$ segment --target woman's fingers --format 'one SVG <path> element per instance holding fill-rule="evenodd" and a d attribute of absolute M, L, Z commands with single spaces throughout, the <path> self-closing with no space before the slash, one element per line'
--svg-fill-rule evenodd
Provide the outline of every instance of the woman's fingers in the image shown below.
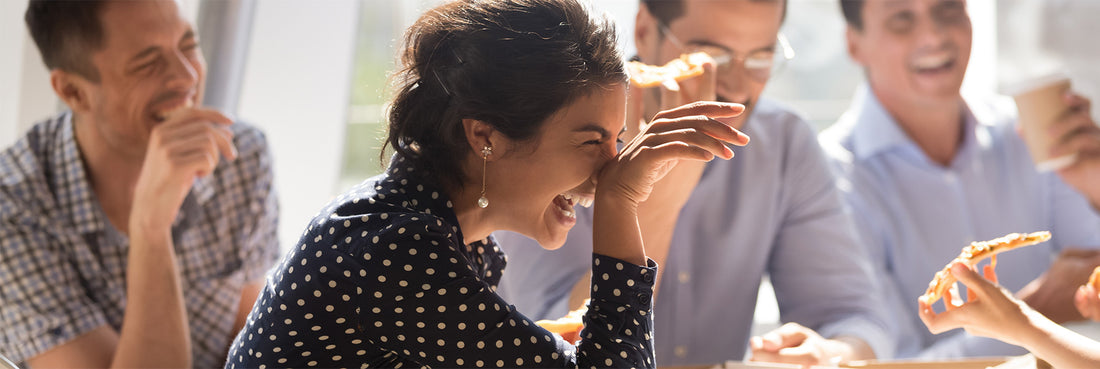
<path fill-rule="evenodd" d="M 664 163 L 676 160 L 693 160 L 708 161 L 714 158 L 715 154 L 701 147 L 693 145 L 680 141 L 671 141 L 652 146 L 647 146 L 639 150 L 636 158 L 652 162 Z"/>
<path fill-rule="evenodd" d="M 984 265 L 983 274 L 984 278 L 994 284 L 999 283 L 997 275 L 995 269 L 992 264 Z"/>
<path fill-rule="evenodd" d="M 749 141 L 749 137 L 738 130 L 712 118 L 701 115 L 654 121 L 645 132 L 655 133 L 688 129 L 692 129 L 700 131 L 712 137 L 740 146 L 746 145 Z"/>
<path fill-rule="evenodd" d="M 923 322 L 932 334 L 937 334 L 957 328 L 962 327 L 959 315 L 966 311 L 961 309 L 955 310 L 950 310 L 939 314 L 935 313 L 931 306 L 922 300 L 918 299 L 918 315 Z"/>
<path fill-rule="evenodd" d="M 706 101 L 699 101 L 690 103 L 657 113 L 653 120 L 664 119 L 671 119 L 689 116 L 701 115 L 714 118 L 725 117 L 734 117 L 743 113 L 745 109 L 744 105 L 734 103 L 710 102 Z"/>

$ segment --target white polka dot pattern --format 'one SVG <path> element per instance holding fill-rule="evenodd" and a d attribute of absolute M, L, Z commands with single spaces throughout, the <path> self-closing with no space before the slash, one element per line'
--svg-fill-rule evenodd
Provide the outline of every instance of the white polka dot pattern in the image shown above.
<path fill-rule="evenodd" d="M 593 278 L 592 303 L 583 319 L 586 326 L 576 347 L 534 324 L 494 292 L 505 265 L 505 257 L 492 239 L 467 245 L 461 244 L 462 234 L 447 196 L 411 175 L 415 170 L 401 167 L 402 159 L 396 159 L 388 173 L 371 179 L 327 206 L 310 224 L 298 244 L 273 273 L 227 357 L 227 368 L 282 367 L 594 367 L 654 367 L 651 298 L 656 265 L 641 267 L 607 256 L 593 255 L 593 275 L 607 277 Z"/>

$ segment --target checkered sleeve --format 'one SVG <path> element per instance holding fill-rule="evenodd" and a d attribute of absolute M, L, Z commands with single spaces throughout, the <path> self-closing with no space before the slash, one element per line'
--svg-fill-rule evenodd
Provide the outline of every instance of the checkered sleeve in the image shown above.
<path fill-rule="evenodd" d="M 108 323 L 105 313 L 92 302 L 66 251 L 67 247 L 44 227 L 28 220 L 7 218 L 0 221 L 0 351 L 16 362 L 23 362 Z"/>
<path fill-rule="evenodd" d="M 248 214 L 241 214 L 245 219 L 249 219 L 251 232 L 244 236 L 244 242 L 240 247 L 242 266 L 246 283 L 262 280 L 269 269 L 273 266 L 279 255 L 277 231 L 279 206 L 273 180 L 273 172 L 271 156 L 263 132 L 254 128 L 250 128 L 237 134 L 237 147 L 241 156 L 238 160 L 242 175 L 250 179 L 246 181 L 248 188 L 243 189 L 248 199 Z"/>

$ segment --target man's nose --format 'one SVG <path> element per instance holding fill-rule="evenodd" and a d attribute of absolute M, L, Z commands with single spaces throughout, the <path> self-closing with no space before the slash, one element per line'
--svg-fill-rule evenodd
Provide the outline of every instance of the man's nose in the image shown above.
<path fill-rule="evenodd" d="M 177 52 L 170 58 L 170 62 L 168 88 L 175 89 L 186 90 L 195 87 L 198 81 L 199 75 L 198 66 L 192 64 L 191 60 L 184 54 Z"/>
<path fill-rule="evenodd" d="M 936 49 L 940 48 L 947 44 L 949 28 L 953 25 L 938 20 L 929 18 L 924 21 L 919 23 L 915 30 L 915 34 L 918 47 Z"/>
<path fill-rule="evenodd" d="M 719 77 L 719 85 L 717 91 L 720 98 L 724 98 L 728 102 L 735 102 L 740 103 L 748 100 L 750 96 L 750 88 L 749 83 L 751 78 L 743 65 L 739 65 L 732 68 L 732 70 Z"/>

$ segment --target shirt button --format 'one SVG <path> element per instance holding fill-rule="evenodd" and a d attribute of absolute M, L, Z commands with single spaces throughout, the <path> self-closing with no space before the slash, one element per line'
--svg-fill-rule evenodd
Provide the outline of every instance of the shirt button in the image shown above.
<path fill-rule="evenodd" d="M 647 293 L 643 292 L 637 295 L 639 302 L 643 305 L 649 305 L 651 301 L 651 295 Z"/>
<path fill-rule="evenodd" d="M 654 278 L 652 274 L 653 273 L 647 273 L 643 275 L 643 280 L 648 283 L 652 283 Z"/>
<path fill-rule="evenodd" d="M 687 355 L 687 347 L 685 346 L 676 346 L 674 349 L 674 355 L 680 358 L 685 358 Z"/>
<path fill-rule="evenodd" d="M 678 275 L 678 279 L 681 284 L 685 284 L 689 282 L 690 280 L 690 274 L 686 272 L 680 272 Z"/>

